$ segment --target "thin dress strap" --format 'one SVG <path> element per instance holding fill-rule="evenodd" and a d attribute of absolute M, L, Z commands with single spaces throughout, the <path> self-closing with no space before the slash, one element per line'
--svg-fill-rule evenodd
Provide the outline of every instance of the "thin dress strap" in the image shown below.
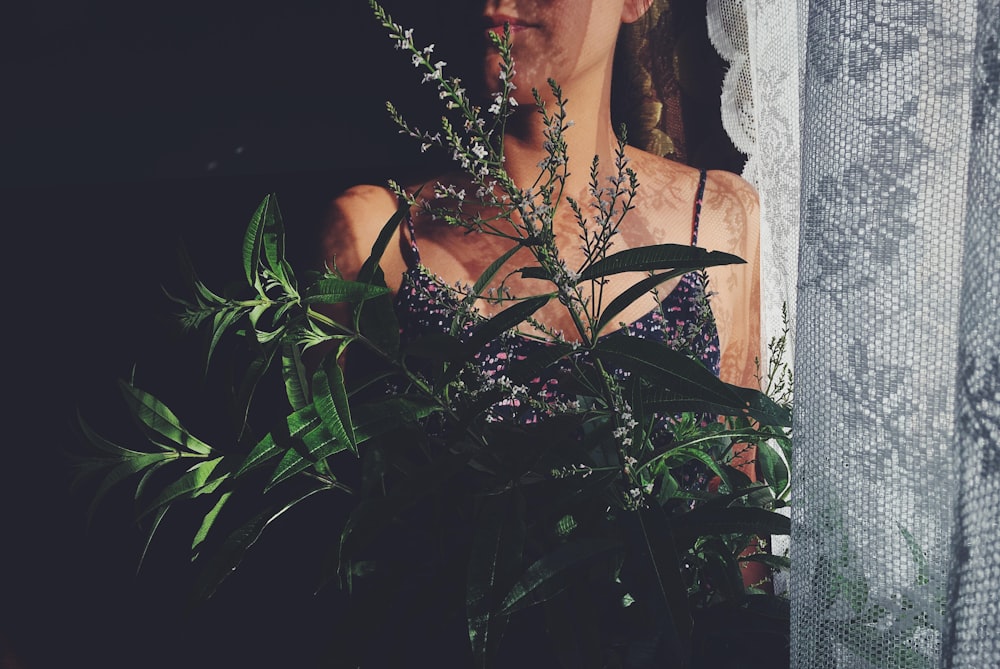
<path fill-rule="evenodd" d="M 406 235 L 400 235 L 400 245 L 404 252 L 404 256 L 407 256 L 406 251 L 408 252 L 408 266 L 413 267 L 420 265 L 420 256 L 416 240 L 415 228 L 412 216 L 408 213 L 404 219 L 406 227 L 405 226 Z M 404 237 L 409 238 L 404 241 Z"/>
<path fill-rule="evenodd" d="M 694 206 L 694 212 L 692 226 L 692 245 L 697 245 L 699 224 L 703 201 L 703 197 L 707 179 L 707 171 L 701 168 Z"/>

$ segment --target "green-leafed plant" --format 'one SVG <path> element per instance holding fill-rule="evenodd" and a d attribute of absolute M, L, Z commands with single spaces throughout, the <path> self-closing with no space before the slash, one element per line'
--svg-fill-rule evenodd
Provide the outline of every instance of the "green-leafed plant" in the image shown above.
<path fill-rule="evenodd" d="M 649 659 L 667 655 L 681 667 L 695 661 L 712 635 L 703 629 L 719 611 L 753 620 L 787 619 L 787 603 L 743 585 L 738 562 L 758 559 L 779 570 L 787 560 L 765 553 L 739 557 L 754 537 L 789 533 L 788 518 L 773 511 L 788 500 L 790 396 L 774 401 L 766 392 L 724 384 L 695 360 L 659 341 L 625 336 L 596 336 L 634 301 L 684 273 L 742 260 L 727 254 L 667 244 L 613 252 L 612 240 L 639 186 L 620 145 L 613 179 L 601 184 L 594 160 L 590 203 L 577 203 L 560 192 L 566 175 L 566 112 L 559 88 L 551 81 L 555 110 L 535 96 L 549 139 L 537 183 L 523 190 L 503 171 L 502 138 L 514 85 L 508 38 L 496 41 L 505 62 L 502 88 L 486 112 L 469 101 L 460 85 L 374 2 L 376 16 L 440 92 L 450 114 L 434 134 L 410 126 L 389 106 L 402 129 L 426 144 L 438 143 L 451 151 L 475 186 L 474 194 L 441 183 L 429 204 L 395 186 L 404 204 L 386 224 L 356 280 L 345 280 L 333 266 L 301 283 L 285 257 L 283 224 L 274 195 L 264 198 L 249 224 L 243 244 L 244 287 L 241 295 L 218 295 L 190 273 L 191 294 L 177 299 L 184 327 L 210 331 L 206 364 L 218 347 L 240 340 L 254 352 L 233 392 L 241 422 L 226 445 L 212 445 L 192 435 L 162 400 L 128 382 L 121 383 L 129 408 L 148 438 L 143 448 L 115 444 L 81 423 L 96 454 L 80 462 L 83 473 L 102 473 L 94 504 L 116 483 L 135 479 L 139 518 L 148 521 L 150 538 L 169 508 L 200 497 L 205 516 L 194 530 L 191 549 L 202 569 L 196 594 L 208 598 L 274 519 L 312 495 L 339 496 L 349 512 L 321 523 L 337 539 L 326 580 L 350 594 L 352 632 L 339 635 L 336 666 L 364 666 L 380 625 L 409 606 L 411 619 L 464 616 L 470 663 L 492 667 L 510 619 L 542 610 L 557 655 L 567 667 L 613 666 L 616 650 L 657 638 Z M 456 316 L 451 330 L 403 342 L 379 262 L 393 233 L 413 205 L 474 232 L 505 237 L 511 246 L 473 285 L 448 288 Z M 543 343 L 496 378 L 483 374 L 475 355 L 491 341 L 519 336 L 526 323 Z M 512 271 L 551 283 L 551 291 L 533 296 L 486 290 L 516 251 L 527 248 L 536 262 Z M 551 230 L 555 209 L 567 206 L 576 214 L 587 255 L 582 267 L 569 268 L 561 258 Z M 254 424 L 264 412 L 252 402 L 257 386 L 280 378 L 288 404 L 276 424 Z M 553 299 L 566 306 L 577 328 L 572 339 L 544 329 L 531 315 Z M 728 463 L 745 444 L 756 444 L 765 481 L 754 483 Z M 719 481 L 712 491 L 686 489 L 677 482 L 680 467 L 702 467 Z M 647 275 L 610 302 L 601 293 L 607 276 L 629 270 Z M 539 399 L 533 379 L 558 368 L 563 395 L 556 401 Z M 514 402 L 534 408 L 544 419 L 530 424 L 503 418 Z M 330 304 L 350 304 L 350 318 L 338 322 L 325 315 Z M 504 307 L 492 318 L 481 317 L 475 307 L 483 299 Z M 304 350 L 328 350 L 312 371 L 303 361 Z M 464 213 L 481 205 L 500 214 L 489 220 Z"/>

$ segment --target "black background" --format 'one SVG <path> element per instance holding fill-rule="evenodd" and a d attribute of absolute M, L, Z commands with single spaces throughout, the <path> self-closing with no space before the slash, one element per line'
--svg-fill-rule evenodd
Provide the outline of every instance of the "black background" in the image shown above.
<path fill-rule="evenodd" d="M 406 56 L 394 50 L 364 2 L 200 2 L 140 3 L 121 0 L 36 0 L 6 8 L 0 26 L 0 224 L 2 239 L 4 434 L 0 459 L 0 669 L 44 669 L 73 666 L 156 667 L 311 666 L 326 650 L 336 593 L 312 595 L 319 549 L 336 535 L 315 521 L 322 513 L 280 522 L 211 602 L 188 612 L 184 592 L 191 578 L 184 548 L 194 527 L 169 516 L 141 574 L 134 574 L 144 538 L 131 522 L 127 491 L 109 496 L 88 529 L 85 519 L 93 484 L 71 493 L 65 454 L 82 450 L 75 413 L 114 437 L 130 435 L 116 383 L 135 368 L 138 381 L 149 379 L 170 403 L 195 410 L 195 429 L 213 430 L 205 404 L 211 400 L 194 364 L 201 342 L 178 338 L 165 317 L 171 308 L 159 288 L 176 278 L 175 250 L 183 239 L 208 285 L 239 277 L 242 232 L 263 196 L 276 192 L 284 216 L 291 259 L 300 265 L 313 262 L 314 241 L 330 199 L 348 185 L 406 173 L 425 162 L 410 141 L 397 135 L 383 108 L 387 97 L 418 123 L 437 97 L 420 87 Z M 393 3 L 396 19 L 417 29 L 417 42 L 437 42 L 442 58 L 478 35 L 468 2 Z"/>

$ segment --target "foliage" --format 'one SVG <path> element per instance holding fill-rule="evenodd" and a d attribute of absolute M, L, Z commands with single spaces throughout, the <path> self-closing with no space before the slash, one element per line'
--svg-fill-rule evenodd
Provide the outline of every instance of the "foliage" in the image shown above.
<path fill-rule="evenodd" d="M 245 286 L 239 296 L 218 295 L 190 273 L 191 296 L 176 299 L 184 326 L 209 331 L 206 365 L 224 342 L 239 341 L 254 353 L 233 393 L 242 421 L 229 444 L 209 444 L 191 434 L 164 402 L 127 381 L 121 384 L 128 407 L 149 441 L 145 449 L 118 446 L 80 422 L 96 454 L 81 462 L 82 473 L 103 473 L 93 504 L 111 487 L 133 477 L 138 518 L 149 520 L 150 538 L 168 509 L 192 499 L 208 500 L 190 548 L 202 568 L 198 596 L 209 597 L 274 519 L 316 494 L 337 495 L 348 501 L 328 577 L 356 601 L 356 636 L 337 651 L 344 657 L 362 658 L 371 652 L 363 623 L 375 628 L 401 606 L 402 592 L 412 590 L 413 616 L 462 616 L 474 666 L 493 666 L 509 622 L 543 610 L 560 659 L 569 666 L 601 666 L 613 649 L 650 642 L 650 657 L 691 658 L 705 611 L 741 612 L 747 616 L 787 617 L 787 604 L 742 584 L 739 561 L 757 560 L 782 569 L 786 561 L 766 553 L 740 556 L 754 537 L 788 533 L 788 518 L 773 511 L 788 500 L 790 396 L 777 403 L 764 392 L 725 384 L 684 352 L 654 339 L 598 334 L 632 303 L 671 279 L 707 267 L 743 261 L 723 253 L 667 244 L 613 252 L 613 239 L 639 187 L 620 142 L 613 178 L 602 184 L 595 158 L 588 204 L 565 197 L 567 116 L 559 87 L 552 81 L 555 110 L 536 98 L 548 139 L 537 182 L 519 189 L 503 168 L 503 134 L 515 84 L 508 37 L 496 40 L 505 63 L 501 89 L 484 113 L 423 49 L 374 2 L 375 14 L 447 103 L 441 131 L 433 134 L 410 126 L 389 106 L 402 129 L 424 143 L 447 146 L 474 184 L 475 192 L 437 183 L 431 202 L 395 186 L 403 202 L 381 233 L 355 281 L 345 279 L 333 266 L 301 283 L 285 257 L 283 222 L 274 195 L 265 197 L 247 227 L 242 249 Z M 472 286 L 446 287 L 455 313 L 450 330 L 403 340 L 379 263 L 390 239 L 412 206 L 476 233 L 500 236 L 512 245 Z M 575 212 L 587 257 L 582 267 L 568 268 L 555 243 L 552 217 L 563 203 Z M 486 345 L 520 336 L 542 342 L 496 377 L 484 373 L 476 358 Z M 250 426 L 258 412 L 253 400 L 258 384 L 274 381 L 278 374 L 288 403 L 283 418 L 260 435 Z M 546 280 L 551 292 L 529 296 L 486 288 L 503 271 Z M 573 338 L 548 330 L 531 316 L 553 298 L 565 306 L 577 327 Z M 729 462 L 744 445 L 756 444 L 765 481 L 753 483 Z M 618 298 L 605 300 L 606 277 L 629 270 L 646 274 Z M 695 468 L 716 479 L 718 488 L 698 489 L 681 485 L 681 473 Z M 554 369 L 561 375 L 558 399 L 539 397 L 539 376 Z M 505 271 L 505 264 L 519 249 L 528 249 L 536 264 Z M 348 318 L 334 320 L 327 315 L 331 304 L 347 305 Z M 535 412 L 535 422 L 512 419 L 519 404 Z M 314 370 L 303 361 L 308 350 L 326 351 Z M 503 307 L 490 319 L 478 314 L 483 301 Z M 488 220 L 469 212 L 499 211 Z"/>
<path fill-rule="evenodd" d="M 869 580 L 861 566 L 862 560 L 852 541 L 847 522 L 847 514 L 839 501 L 835 499 L 827 502 L 820 514 L 820 523 L 825 549 L 810 568 L 813 595 L 822 607 L 829 624 L 808 642 L 812 645 L 811 653 L 818 663 L 835 663 L 838 654 L 872 666 L 888 664 L 909 669 L 927 669 L 938 665 L 942 622 L 945 618 L 946 603 L 941 595 L 940 583 L 936 583 L 925 549 L 904 526 L 896 525 L 908 550 L 913 578 L 888 596 Z"/>

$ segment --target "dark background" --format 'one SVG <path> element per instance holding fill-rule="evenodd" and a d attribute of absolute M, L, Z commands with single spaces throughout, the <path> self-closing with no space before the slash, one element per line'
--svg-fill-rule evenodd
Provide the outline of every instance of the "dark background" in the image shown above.
<path fill-rule="evenodd" d="M 285 220 L 290 256 L 299 266 L 313 262 L 314 241 L 330 200 L 347 185 L 409 173 L 428 161 L 391 126 L 382 106 L 388 97 L 417 122 L 433 121 L 436 95 L 420 87 L 406 56 L 394 50 L 364 2 L 210 2 L 187 0 L 153 4 L 110 0 L 35 0 L 6 8 L 0 26 L 0 218 L 4 310 L 4 433 L 0 469 L 0 669 L 44 669 L 72 666 L 137 667 L 311 666 L 323 654 L 333 619 L 335 593 L 312 594 L 318 549 L 333 536 L 318 513 L 280 522 L 212 601 L 189 612 L 184 591 L 192 575 L 184 549 L 195 527 L 169 515 L 140 575 L 134 574 L 144 537 L 131 521 L 128 491 L 110 495 L 87 528 L 85 518 L 93 484 L 71 493 L 66 454 L 83 450 L 75 423 L 77 410 L 100 430 L 124 439 L 131 434 L 115 382 L 136 370 L 138 381 L 149 379 L 170 403 L 196 410 L 194 427 L 212 433 L 210 393 L 192 362 L 200 352 L 198 338 L 179 339 L 166 318 L 171 308 L 159 288 L 177 278 L 175 252 L 183 239 L 206 283 L 213 287 L 239 275 L 241 233 L 264 195 L 276 193 Z M 397 21 L 416 27 L 418 42 L 434 41 L 447 61 L 447 48 L 477 37 L 468 2 L 391 3 Z"/>

